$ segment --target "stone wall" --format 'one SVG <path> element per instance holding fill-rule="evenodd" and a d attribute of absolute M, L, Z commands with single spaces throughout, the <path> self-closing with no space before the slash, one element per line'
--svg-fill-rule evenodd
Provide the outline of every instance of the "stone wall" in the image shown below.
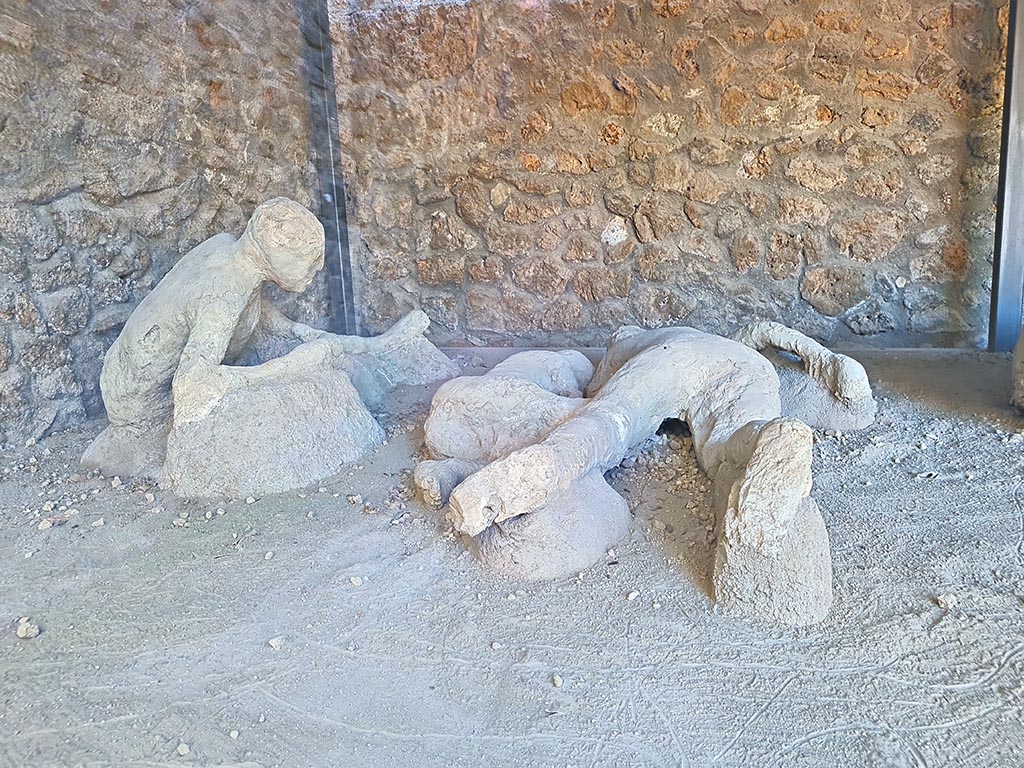
<path fill-rule="evenodd" d="M 263 0 L 257 13 L 249 0 L 197 0 L 150 3 L 139 0 L 6 0 L 0 9 L 0 443 L 36 437 L 103 411 L 97 386 L 102 356 L 133 307 L 186 250 L 219 231 L 240 233 L 254 205 L 279 193 L 310 205 L 315 194 L 306 88 L 298 23 L 290 0 Z M 294 309 L 308 320 L 324 319 L 323 280 Z"/>
<path fill-rule="evenodd" d="M 827 341 L 844 345 L 978 345 L 986 339 L 1007 12 L 1006 1 L 812 0 L 578 0 L 574 2 L 332 2 L 332 19 L 360 321 L 378 331 L 410 307 L 421 306 L 436 320 L 442 341 L 600 345 L 619 324 L 690 324 L 721 333 L 756 318 L 779 319 Z"/>

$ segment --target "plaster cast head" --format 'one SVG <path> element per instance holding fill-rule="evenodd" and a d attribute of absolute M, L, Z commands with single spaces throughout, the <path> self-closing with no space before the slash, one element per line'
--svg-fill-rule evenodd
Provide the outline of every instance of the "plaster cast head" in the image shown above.
<path fill-rule="evenodd" d="M 256 246 L 257 258 L 271 281 L 287 291 L 302 291 L 311 283 L 314 276 L 324 265 L 325 237 L 322 225 L 312 213 L 294 201 L 281 197 L 265 201 L 255 209 L 248 223 L 243 237 Z"/>

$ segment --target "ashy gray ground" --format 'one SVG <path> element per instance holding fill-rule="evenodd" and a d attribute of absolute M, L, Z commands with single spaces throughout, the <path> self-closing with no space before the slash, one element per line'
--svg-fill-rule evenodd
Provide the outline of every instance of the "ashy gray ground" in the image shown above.
<path fill-rule="evenodd" d="M 690 441 L 668 435 L 612 477 L 636 515 L 629 537 L 599 565 L 575 579 L 543 584 L 508 583 L 481 569 L 454 540 L 441 519 L 409 499 L 410 475 L 429 391 L 409 392 L 386 420 L 390 442 L 361 467 L 302 493 L 224 503 L 181 503 L 162 491 L 77 474 L 76 458 L 100 425 L 0 456 L 0 766 L 175 766 L 439 766 L 695 766 L 975 766 L 983 768 L 1024 765 L 1024 422 L 1009 409 L 1009 360 L 978 353 L 861 354 L 881 400 L 876 425 L 850 435 L 817 434 L 815 492 L 830 530 L 835 567 L 836 606 L 821 627 L 795 631 L 751 625 L 716 612 L 706 595 L 711 552 L 706 480 L 696 469 Z M 43 630 L 34 640 L 15 637 L 17 621 L 26 615 Z"/>

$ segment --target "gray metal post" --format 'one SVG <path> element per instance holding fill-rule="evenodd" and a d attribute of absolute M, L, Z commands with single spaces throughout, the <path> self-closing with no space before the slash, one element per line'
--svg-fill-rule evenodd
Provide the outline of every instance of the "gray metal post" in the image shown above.
<path fill-rule="evenodd" d="M 1010 0 L 1007 54 L 996 225 L 993 280 L 990 321 L 989 350 L 1001 352 L 1012 350 L 1021 331 L 1024 308 L 1024 27 L 1021 23 L 1019 0 Z"/>
<path fill-rule="evenodd" d="M 309 94 L 312 134 L 312 149 L 315 155 L 320 191 L 320 220 L 324 227 L 326 240 L 325 260 L 328 273 L 328 292 L 331 314 L 331 331 L 354 336 L 358 332 L 354 309 L 354 296 L 348 233 L 345 190 L 341 160 L 332 46 L 326 0 L 294 0 L 301 28 L 304 46 L 304 62 Z"/>

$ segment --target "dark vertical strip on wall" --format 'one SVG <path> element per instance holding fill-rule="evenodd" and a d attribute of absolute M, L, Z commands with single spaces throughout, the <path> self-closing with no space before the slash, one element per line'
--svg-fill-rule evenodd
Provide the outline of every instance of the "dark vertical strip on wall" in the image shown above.
<path fill-rule="evenodd" d="M 303 57 L 309 94 L 313 149 L 316 161 L 320 195 L 320 218 L 326 234 L 326 260 L 332 331 L 347 334 L 357 334 L 345 199 L 345 190 L 339 143 L 339 128 L 327 0 L 294 0 L 303 40 Z"/>
<path fill-rule="evenodd" d="M 1008 37 L 997 209 L 989 346 L 991 351 L 1007 351 L 1012 349 L 1021 331 L 1024 297 L 1024 33 L 1019 0 L 1010 0 Z"/>

